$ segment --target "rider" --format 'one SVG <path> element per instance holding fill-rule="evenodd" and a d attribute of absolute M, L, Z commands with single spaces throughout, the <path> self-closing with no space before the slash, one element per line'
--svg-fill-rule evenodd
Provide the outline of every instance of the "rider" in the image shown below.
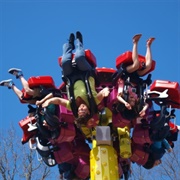
<path fill-rule="evenodd" d="M 76 110 L 77 111 L 72 113 L 77 117 L 77 122 L 83 122 L 87 123 L 87 121 L 94 115 L 90 113 L 93 109 L 91 109 L 90 104 L 87 93 L 85 82 L 81 79 L 82 75 L 85 76 L 88 71 L 90 74 L 88 78 L 88 80 L 92 94 L 95 105 L 99 105 L 103 98 L 108 96 L 109 94 L 109 88 L 107 88 L 107 87 L 103 89 L 98 93 L 96 92 L 95 85 L 95 80 L 92 74 L 90 73 L 93 71 L 93 67 L 91 65 L 87 60 L 85 56 L 85 52 L 83 46 L 83 39 L 82 35 L 78 30 L 76 33 L 77 46 L 73 61 L 74 61 L 74 64 L 72 64 L 72 52 L 75 48 L 74 42 L 75 40 L 75 34 L 71 33 L 69 38 L 69 42 L 64 44 L 63 46 L 62 65 L 63 74 L 65 78 L 68 77 L 68 79 L 72 80 L 71 87 L 73 87 L 73 91 L 75 102 Z M 37 105 L 43 104 L 42 105 L 42 107 L 46 107 L 50 104 L 58 104 L 67 107 L 67 109 L 72 110 L 72 102 L 64 98 L 54 97 L 49 99 L 46 97 L 40 101 L 37 101 Z M 75 63 L 75 68 L 73 67 L 74 65 Z M 97 107 L 92 107 L 95 109 Z"/>
<path fill-rule="evenodd" d="M 151 69 L 152 63 L 151 45 L 155 38 L 152 37 L 148 39 L 146 44 L 147 48 L 145 58 L 146 60 L 144 66 L 139 71 L 140 63 L 138 57 L 138 52 L 137 47 L 139 39 L 141 38 L 142 34 L 138 34 L 133 37 L 132 42 L 133 40 L 132 57 L 132 58 L 133 63 L 123 68 L 125 72 L 127 77 L 129 76 L 130 77 L 126 79 L 128 80 L 129 79 L 127 87 L 127 91 L 128 97 L 127 95 L 125 99 L 125 95 L 122 86 L 125 86 L 126 80 L 122 78 L 124 77 L 118 79 L 118 89 L 117 100 L 123 105 L 117 105 L 119 106 L 118 111 L 122 112 L 122 116 L 123 115 L 128 119 L 132 119 L 138 117 L 138 116 L 143 117 L 146 115 L 146 110 L 147 110 L 149 106 L 147 103 L 143 102 L 143 107 L 140 107 L 140 100 L 138 97 L 138 86 L 134 84 L 140 84 L 137 82 L 132 82 L 132 78 L 133 80 L 136 77 L 142 76 L 145 74 Z"/>
<path fill-rule="evenodd" d="M 21 91 L 21 90 L 17 88 L 12 79 L 4 80 L 0 82 L 0 86 L 5 86 L 9 88 L 10 89 L 12 89 L 21 101 L 31 104 L 35 104 L 36 100 L 41 98 L 40 87 L 34 87 L 33 89 L 29 87 L 29 85 L 26 79 L 24 78 L 22 70 L 17 68 L 12 68 L 8 70 L 9 73 L 15 76 L 16 76 L 17 79 L 20 79 L 21 82 L 23 87 L 24 91 Z"/>

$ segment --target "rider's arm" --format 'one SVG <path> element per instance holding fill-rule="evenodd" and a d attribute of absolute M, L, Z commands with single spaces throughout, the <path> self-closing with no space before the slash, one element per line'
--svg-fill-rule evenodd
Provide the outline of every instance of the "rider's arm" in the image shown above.
<path fill-rule="evenodd" d="M 69 100 L 63 98 L 57 97 L 52 97 L 54 98 L 47 99 L 42 105 L 42 107 L 46 107 L 50 104 L 61 105 L 66 107 L 69 101 Z"/>
<path fill-rule="evenodd" d="M 120 93 L 118 93 L 117 98 L 120 103 L 124 104 L 126 108 L 130 110 L 131 109 L 132 109 L 131 105 L 123 99 L 122 94 Z"/>
<path fill-rule="evenodd" d="M 127 102 L 122 98 L 122 94 L 120 92 L 117 96 L 118 101 L 125 105 Z"/>
<path fill-rule="evenodd" d="M 50 93 L 47 95 L 42 99 L 38 101 L 36 101 L 36 105 L 40 105 L 46 101 L 48 99 L 52 98 L 53 97 L 53 93 Z"/>
<path fill-rule="evenodd" d="M 101 102 L 104 98 L 105 96 L 106 98 L 109 94 L 109 88 L 107 87 L 103 88 L 97 95 L 97 99 Z"/>
<path fill-rule="evenodd" d="M 149 104 L 147 103 L 146 102 L 143 108 L 139 113 L 140 117 L 141 117 L 145 116 L 146 112 L 147 108 L 148 110 Z"/>

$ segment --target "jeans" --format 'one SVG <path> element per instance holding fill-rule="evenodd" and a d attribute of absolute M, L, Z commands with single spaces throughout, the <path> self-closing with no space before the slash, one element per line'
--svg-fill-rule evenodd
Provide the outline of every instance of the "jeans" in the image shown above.
<path fill-rule="evenodd" d="M 85 57 L 85 53 L 84 50 L 83 45 L 77 38 L 77 44 L 76 51 L 74 57 L 75 62 L 76 64 L 76 68 L 81 71 L 87 71 L 92 69 L 91 65 L 88 62 Z M 72 60 L 72 45 L 68 43 L 65 43 L 63 46 L 62 64 L 62 66 L 63 72 L 65 76 L 69 75 L 73 73 Z"/>
<path fill-rule="evenodd" d="M 167 150 L 171 148 L 171 147 L 167 140 L 165 139 L 161 140 L 163 141 L 154 141 L 152 145 L 151 146 L 152 150 L 155 151 L 159 150 L 160 149 L 167 149 Z"/>

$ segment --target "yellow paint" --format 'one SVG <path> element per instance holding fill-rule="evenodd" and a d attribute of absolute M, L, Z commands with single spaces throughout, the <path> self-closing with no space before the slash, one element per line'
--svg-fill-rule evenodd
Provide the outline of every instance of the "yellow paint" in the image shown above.
<path fill-rule="evenodd" d="M 93 148 L 90 153 L 90 158 L 91 156 L 90 162 L 91 170 L 90 174 L 91 176 L 91 180 L 119 180 L 118 166 L 117 155 L 116 151 L 115 150 L 112 146 L 104 145 L 100 145 Z"/>
<path fill-rule="evenodd" d="M 129 128 L 126 125 L 124 128 L 120 128 L 118 127 L 117 129 L 119 137 L 120 152 L 120 156 L 123 158 L 127 158 L 126 159 L 131 157 L 132 156 L 131 143 Z"/>

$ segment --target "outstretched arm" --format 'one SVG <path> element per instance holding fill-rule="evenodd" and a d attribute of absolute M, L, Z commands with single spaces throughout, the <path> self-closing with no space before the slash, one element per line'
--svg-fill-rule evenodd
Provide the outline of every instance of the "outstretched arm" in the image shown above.
<path fill-rule="evenodd" d="M 108 87 L 106 87 L 102 89 L 97 95 L 97 99 L 101 102 L 104 98 L 105 97 L 107 97 L 108 96 L 110 92 Z"/>
<path fill-rule="evenodd" d="M 130 110 L 132 109 L 131 105 L 122 98 L 122 94 L 120 92 L 117 96 L 118 101 L 125 105 L 126 108 Z"/>
<path fill-rule="evenodd" d="M 46 101 L 48 99 L 52 98 L 53 97 L 53 93 L 50 93 L 43 98 L 44 99 L 38 100 L 36 101 L 36 105 L 40 105 Z"/>
<path fill-rule="evenodd" d="M 66 106 L 68 102 L 68 100 L 63 98 L 55 97 L 48 99 L 42 104 L 42 107 L 46 107 L 50 104 L 61 105 L 66 107 Z"/>
<path fill-rule="evenodd" d="M 145 116 L 146 112 L 146 110 L 147 110 L 149 106 L 148 103 L 145 103 L 144 107 L 143 108 L 139 113 L 140 117 L 141 117 Z"/>

